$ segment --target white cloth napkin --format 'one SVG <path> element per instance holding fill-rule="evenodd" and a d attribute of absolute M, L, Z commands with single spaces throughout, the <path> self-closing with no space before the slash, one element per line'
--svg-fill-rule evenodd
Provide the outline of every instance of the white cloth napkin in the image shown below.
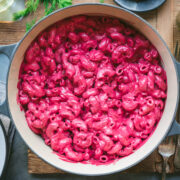
<path fill-rule="evenodd" d="M 0 104 L 1 104 L 5 101 L 6 95 L 6 84 L 0 80 Z M 10 121 L 9 117 L 6 116 L 2 114 L 0 114 L 0 120 L 3 124 L 7 134 L 9 128 L 10 122 Z"/>
<path fill-rule="evenodd" d="M 10 121 L 9 117 L 6 116 L 2 114 L 0 114 L 0 119 L 2 122 L 5 129 L 6 133 L 8 133 L 8 130 L 10 125 Z"/>

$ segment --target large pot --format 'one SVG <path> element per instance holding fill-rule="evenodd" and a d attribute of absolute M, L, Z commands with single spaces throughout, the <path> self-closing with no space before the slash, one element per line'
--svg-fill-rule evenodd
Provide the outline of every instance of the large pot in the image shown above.
<path fill-rule="evenodd" d="M 7 101 L 4 101 L 0 108 L 0 112 L 8 115 L 8 111 L 6 107 L 8 103 L 10 115 L 18 131 L 22 138 L 31 150 L 35 153 L 42 159 L 56 168 L 72 173 L 83 175 L 104 175 L 124 170 L 138 163 L 150 154 L 166 136 L 167 134 L 171 135 L 180 133 L 180 127 L 174 119 L 175 117 L 178 104 L 179 88 L 179 82 L 178 78 L 180 70 L 180 65 L 176 62 L 167 46 L 158 33 L 143 19 L 131 12 L 115 6 L 103 4 L 80 4 L 59 10 L 45 18 L 35 25 L 24 37 L 21 41 L 16 44 L 8 46 L 4 46 L 0 48 L 0 53 L 6 54 L 0 60 L 0 64 L 1 74 L 7 74 L 6 70 L 9 69 L 9 72 L 7 76 L 6 84 Z M 119 160 L 115 163 L 104 165 L 100 165 L 98 166 L 90 164 L 72 163 L 61 160 L 55 153 L 52 153 L 52 149 L 46 145 L 41 137 L 33 133 L 28 126 L 24 114 L 20 109 L 16 102 L 18 92 L 17 85 L 20 66 L 23 60 L 24 54 L 27 48 L 40 32 L 58 21 L 71 16 L 80 15 L 78 14 L 99 15 L 104 15 L 113 16 L 121 19 L 137 29 L 149 39 L 159 52 L 163 60 L 163 66 L 167 74 L 167 81 L 168 85 L 166 105 L 161 119 L 154 133 L 153 133 L 145 144 L 132 154 Z M 5 59 L 9 56 L 9 60 Z"/>

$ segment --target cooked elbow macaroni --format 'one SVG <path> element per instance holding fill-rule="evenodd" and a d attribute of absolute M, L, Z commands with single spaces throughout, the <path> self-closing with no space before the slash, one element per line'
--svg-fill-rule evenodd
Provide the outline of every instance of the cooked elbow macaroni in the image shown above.
<path fill-rule="evenodd" d="M 69 160 L 78 162 L 93 161 L 104 163 L 129 155 L 142 145 L 142 144 L 154 130 L 163 112 L 166 96 L 167 85 L 166 74 L 161 65 L 160 57 L 154 46 L 141 34 L 134 29 L 123 23 L 118 19 L 107 17 L 100 17 L 78 16 L 63 20 L 50 27 L 41 33 L 32 43 L 26 51 L 19 75 L 18 92 L 18 100 L 22 109 L 25 113 L 26 120 L 29 127 L 34 133 L 41 135 L 47 144 L 62 157 L 63 156 Z"/>

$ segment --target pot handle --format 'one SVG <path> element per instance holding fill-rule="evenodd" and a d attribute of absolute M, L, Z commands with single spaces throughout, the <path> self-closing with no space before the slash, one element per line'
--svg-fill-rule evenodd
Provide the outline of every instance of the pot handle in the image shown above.
<path fill-rule="evenodd" d="M 9 114 L 7 102 L 7 97 L 6 90 L 7 78 L 10 64 L 12 60 L 12 57 L 14 53 L 15 47 L 17 46 L 17 42 L 16 44 L 13 44 L 0 46 L 0 113 L 5 115 L 8 116 L 9 116 Z"/>
<path fill-rule="evenodd" d="M 178 62 L 178 61 L 174 59 L 175 65 L 176 63 L 176 68 L 178 76 L 179 82 L 180 80 L 180 62 Z"/>
<path fill-rule="evenodd" d="M 180 125 L 175 119 L 172 124 L 171 128 L 168 133 L 167 136 L 178 135 L 180 135 Z"/>
<path fill-rule="evenodd" d="M 168 136 L 175 135 L 179 134 L 180 136 L 180 125 L 176 120 L 176 118 L 173 122 L 173 123 L 170 130 L 169 129 Z M 176 64 L 176 70 L 178 75 L 178 79 L 180 83 L 180 62 L 178 62 L 174 57 L 175 66 Z"/>

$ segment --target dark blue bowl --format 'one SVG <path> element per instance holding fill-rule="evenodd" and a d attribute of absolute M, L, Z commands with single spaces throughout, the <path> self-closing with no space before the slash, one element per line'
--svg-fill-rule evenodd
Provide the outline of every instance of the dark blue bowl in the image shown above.
<path fill-rule="evenodd" d="M 140 1 L 132 0 L 114 0 L 116 3 L 122 7 L 135 12 L 144 12 L 153 10 L 157 8 L 163 4 L 166 0 L 138 0 Z"/>

